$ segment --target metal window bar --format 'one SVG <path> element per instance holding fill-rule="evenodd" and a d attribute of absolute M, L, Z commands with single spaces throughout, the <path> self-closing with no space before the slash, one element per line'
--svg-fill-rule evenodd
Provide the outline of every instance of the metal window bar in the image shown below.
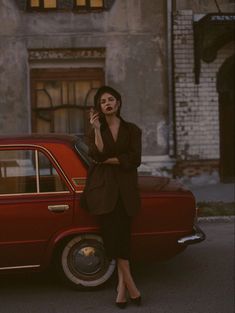
<path fill-rule="evenodd" d="M 39 151 L 35 150 L 35 161 L 36 177 L 36 188 L 38 194 L 40 192 L 39 179 L 39 165 L 38 152 Z"/>

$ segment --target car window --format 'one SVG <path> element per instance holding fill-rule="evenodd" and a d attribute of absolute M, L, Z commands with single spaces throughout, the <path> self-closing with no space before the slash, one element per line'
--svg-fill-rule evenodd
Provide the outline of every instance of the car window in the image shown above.
<path fill-rule="evenodd" d="M 68 189 L 66 185 L 46 155 L 39 151 L 33 150 L 8 150 L 4 151 L 0 150 L 0 194 L 14 194 L 31 193 L 56 192 L 67 191 Z"/>
<path fill-rule="evenodd" d="M 91 161 L 88 155 L 88 147 L 84 140 L 85 139 L 82 139 L 78 137 L 76 142 L 75 145 L 75 150 L 79 155 L 84 163 L 89 166 L 91 162 Z"/>
<path fill-rule="evenodd" d="M 30 150 L 9 150 L 7 151 L 0 151 L 0 193 L 4 194 L 32 193 L 37 191 L 36 176 L 35 160 L 35 156 L 34 151 Z"/>
<path fill-rule="evenodd" d="M 49 159 L 43 153 L 39 152 L 38 156 L 39 164 L 39 180 L 40 192 L 50 192 L 67 191 L 68 189 L 66 185 L 59 175 L 55 168 L 53 166 Z"/>

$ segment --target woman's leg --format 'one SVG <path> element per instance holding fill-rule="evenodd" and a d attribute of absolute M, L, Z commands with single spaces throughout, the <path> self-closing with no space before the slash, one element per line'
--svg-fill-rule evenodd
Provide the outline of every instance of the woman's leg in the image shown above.
<path fill-rule="evenodd" d="M 118 278 L 117 291 L 118 293 L 119 289 L 119 285 L 120 287 L 124 282 L 123 274 L 121 269 L 117 261 Z"/>
<path fill-rule="evenodd" d="M 118 280 L 117 291 L 117 295 L 116 302 L 119 303 L 125 302 L 127 301 L 126 296 L 126 285 L 125 285 L 123 273 L 118 261 L 117 259 Z"/>
<path fill-rule="evenodd" d="M 107 214 L 101 215 L 100 218 L 101 231 L 105 249 L 108 257 L 110 259 L 117 259 L 117 255 L 119 252 L 119 244 L 120 240 L 119 235 L 119 229 L 120 225 L 118 221 L 119 221 L 119 214 L 117 210 L 115 210 Z M 117 293 L 116 302 L 119 303 L 124 303 L 127 301 L 126 296 L 126 287 L 124 282 L 123 275 L 122 271 L 117 261 L 118 278 Z"/>
<path fill-rule="evenodd" d="M 128 291 L 131 298 L 134 299 L 140 297 L 140 293 L 137 287 L 131 274 L 129 261 L 125 259 L 120 259 L 120 257 L 117 261 L 118 267 L 119 268 L 121 273 L 121 277 L 123 280 L 124 284 L 126 287 Z"/>
<path fill-rule="evenodd" d="M 130 257 L 131 237 L 131 218 L 127 214 L 122 202 L 120 198 L 118 214 L 115 223 L 118 227 L 116 233 L 116 242 L 117 260 L 117 264 L 119 276 L 119 281 L 123 282 L 121 284 L 122 288 L 120 292 L 124 289 L 127 289 L 130 296 L 133 299 L 140 297 L 140 293 L 136 286 L 133 278 L 131 274 L 129 261 Z"/>

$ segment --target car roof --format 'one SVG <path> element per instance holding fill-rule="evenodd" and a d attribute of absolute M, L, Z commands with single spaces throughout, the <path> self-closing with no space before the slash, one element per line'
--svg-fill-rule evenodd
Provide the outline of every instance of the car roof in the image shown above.
<path fill-rule="evenodd" d="M 89 166 L 90 162 L 89 158 L 87 154 L 88 152 L 88 148 L 85 143 L 84 136 L 80 135 L 51 133 L 47 134 L 33 133 L 31 134 L 24 134 L 12 135 L 0 136 L 0 146 L 13 145 L 11 146 L 20 145 L 26 145 L 24 146 L 31 145 L 41 145 L 53 143 L 59 144 L 66 145 L 73 148 L 80 156 L 86 166 Z"/>
<path fill-rule="evenodd" d="M 44 142 L 51 143 L 55 142 L 70 145 L 74 145 L 75 142 L 79 140 L 79 136 L 75 135 L 65 134 L 50 133 L 48 134 L 31 133 L 33 134 L 19 134 L 1 135 L 0 138 L 0 144 L 18 144 L 22 143 L 27 144 L 35 144 Z"/>

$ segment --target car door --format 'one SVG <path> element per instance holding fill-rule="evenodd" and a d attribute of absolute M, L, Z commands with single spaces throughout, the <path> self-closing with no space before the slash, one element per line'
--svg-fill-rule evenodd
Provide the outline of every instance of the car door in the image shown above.
<path fill-rule="evenodd" d="M 41 263 L 48 243 L 51 237 L 56 233 L 66 228 L 71 224 L 73 215 L 73 204 L 74 198 L 72 188 L 63 172 L 50 154 L 45 151 L 31 147 L 0 147 L 0 269 L 28 267 L 39 267 Z"/>

